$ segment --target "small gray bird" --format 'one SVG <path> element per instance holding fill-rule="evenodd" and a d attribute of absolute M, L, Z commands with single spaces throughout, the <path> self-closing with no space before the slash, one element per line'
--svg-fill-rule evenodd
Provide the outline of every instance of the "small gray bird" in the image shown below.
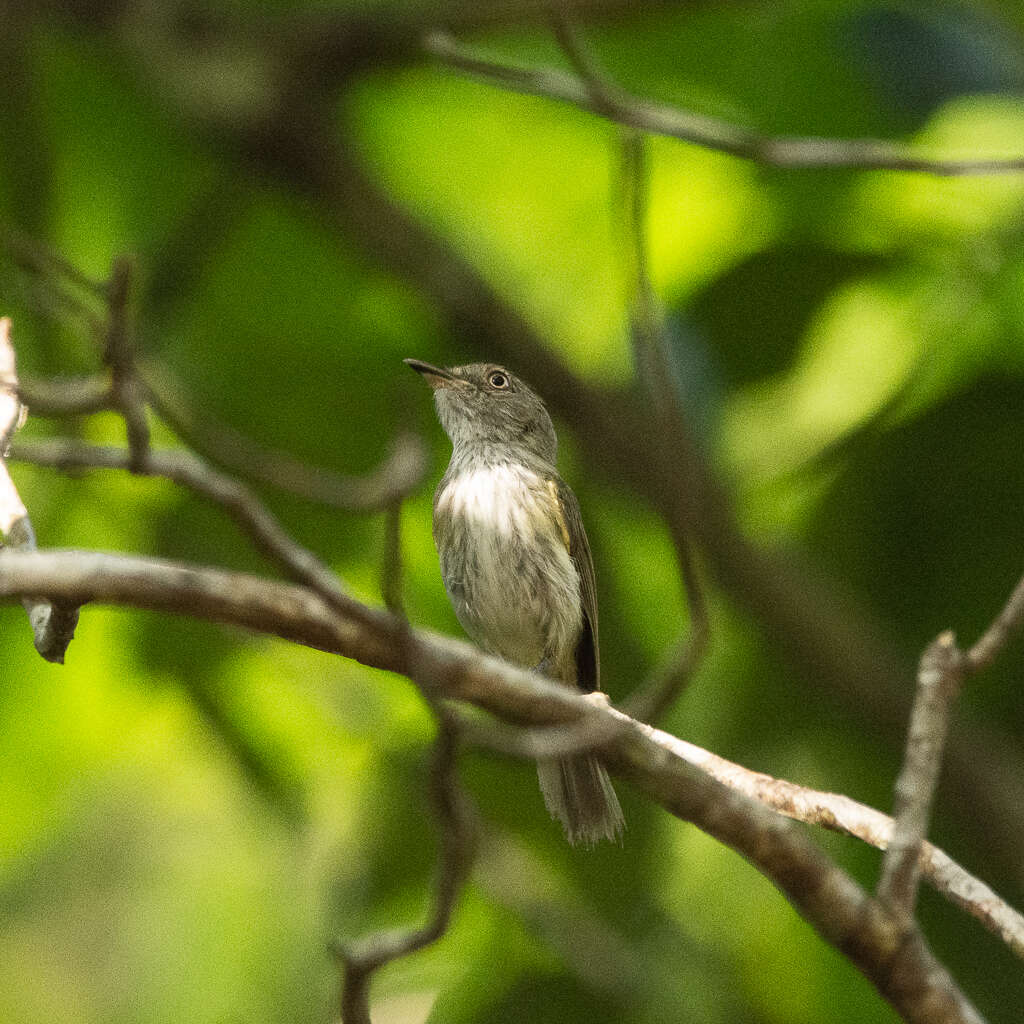
<path fill-rule="evenodd" d="M 409 358 L 404 362 L 423 376 L 433 390 L 439 418 L 453 445 L 452 458 L 435 494 L 433 528 L 445 587 L 462 627 L 484 650 L 585 692 L 599 691 L 598 623 L 594 569 L 577 499 L 555 470 L 557 440 L 550 417 L 539 397 L 507 369 L 487 363 L 443 369 Z M 617 839 L 624 827 L 622 811 L 605 769 L 593 754 L 583 754 L 564 759 L 537 762 L 540 785 L 548 811 L 563 824 L 570 843 Z"/>

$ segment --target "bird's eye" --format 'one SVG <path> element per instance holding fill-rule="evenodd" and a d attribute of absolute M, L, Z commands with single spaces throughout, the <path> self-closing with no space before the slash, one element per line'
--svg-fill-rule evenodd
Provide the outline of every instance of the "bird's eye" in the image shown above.
<path fill-rule="evenodd" d="M 488 382 L 491 387 L 497 390 L 504 390 L 509 388 L 509 380 L 507 374 L 499 371 L 494 371 L 488 375 Z"/>

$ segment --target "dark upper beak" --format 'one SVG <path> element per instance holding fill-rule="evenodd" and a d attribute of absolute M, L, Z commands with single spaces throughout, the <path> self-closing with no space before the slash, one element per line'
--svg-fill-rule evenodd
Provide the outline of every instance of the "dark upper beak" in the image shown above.
<path fill-rule="evenodd" d="M 440 368 L 416 359 L 406 358 L 404 363 L 423 376 L 430 387 L 435 390 L 440 387 L 449 387 L 458 379 L 446 369 Z"/>

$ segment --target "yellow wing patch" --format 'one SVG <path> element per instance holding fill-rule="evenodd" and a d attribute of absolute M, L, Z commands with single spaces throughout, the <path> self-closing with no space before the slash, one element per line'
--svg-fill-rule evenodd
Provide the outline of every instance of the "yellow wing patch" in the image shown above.
<path fill-rule="evenodd" d="M 571 551 L 571 539 L 558 491 L 558 486 L 554 480 L 548 480 L 547 485 L 552 501 L 558 525 L 567 550 Z"/>

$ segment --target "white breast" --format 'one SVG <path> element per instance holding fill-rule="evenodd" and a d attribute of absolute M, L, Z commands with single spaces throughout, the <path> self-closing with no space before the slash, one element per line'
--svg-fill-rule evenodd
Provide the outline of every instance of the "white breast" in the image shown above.
<path fill-rule="evenodd" d="M 525 467 L 503 464 L 460 473 L 449 482 L 439 497 L 438 510 L 464 519 L 470 528 L 479 527 L 482 532 L 496 532 L 506 536 L 515 533 L 528 538 L 549 518 L 538 504 L 536 494 L 546 486 L 538 475 Z"/>
<path fill-rule="evenodd" d="M 503 464 L 459 472 L 445 483 L 437 498 L 437 514 L 451 525 L 438 536 L 442 574 L 457 615 L 467 632 L 486 648 L 528 668 L 554 653 L 560 657 L 573 649 L 582 627 L 578 574 L 567 549 L 553 504 L 556 499 L 544 477 L 522 465 Z"/>

